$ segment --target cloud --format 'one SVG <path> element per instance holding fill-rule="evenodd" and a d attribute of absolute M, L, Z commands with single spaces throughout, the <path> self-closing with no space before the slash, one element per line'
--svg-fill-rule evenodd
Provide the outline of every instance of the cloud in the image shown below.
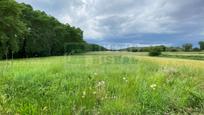
<path fill-rule="evenodd" d="M 100 43 L 105 42 L 110 43 L 133 43 L 138 44 L 138 42 L 145 44 L 153 44 L 170 43 L 174 45 L 179 44 L 186 42 L 195 42 L 202 40 L 204 27 L 204 0 L 110 0 L 45 0 L 16 0 L 19 2 L 23 2 L 31 4 L 34 8 L 46 11 L 49 14 L 54 16 L 64 23 L 69 23 L 72 25 L 82 28 L 84 32 L 85 39 L 91 42 L 95 42 Z"/>

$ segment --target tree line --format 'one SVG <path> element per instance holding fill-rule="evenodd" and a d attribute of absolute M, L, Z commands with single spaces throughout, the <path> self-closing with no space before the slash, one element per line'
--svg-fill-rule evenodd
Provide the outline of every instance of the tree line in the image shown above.
<path fill-rule="evenodd" d="M 67 24 L 63 24 L 53 17 L 48 15 L 44 11 L 34 10 L 30 5 L 22 3 L 18 3 L 14 0 L 0 0 L 0 59 L 15 58 L 20 58 L 41 56 L 45 56 L 62 55 L 66 53 L 80 52 L 94 50 L 106 50 L 105 48 L 98 45 L 86 43 L 83 39 L 83 31 L 79 28 L 74 27 Z M 86 49 L 78 49 L 81 47 L 74 47 L 77 45 L 86 47 Z"/>
<path fill-rule="evenodd" d="M 163 45 L 157 46 L 141 47 L 131 47 L 123 49 L 120 49 L 120 51 L 124 51 L 137 52 L 150 52 L 154 50 L 155 51 L 166 52 L 164 51 L 171 52 L 186 51 L 186 52 L 197 51 L 204 51 L 204 41 L 201 41 L 197 44 L 199 44 L 199 47 L 193 47 L 193 44 L 189 43 L 186 43 L 181 46 L 181 47 L 165 46 Z"/>

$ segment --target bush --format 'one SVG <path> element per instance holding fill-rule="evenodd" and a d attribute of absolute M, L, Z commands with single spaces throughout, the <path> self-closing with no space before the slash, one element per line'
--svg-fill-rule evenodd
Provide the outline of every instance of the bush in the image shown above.
<path fill-rule="evenodd" d="M 152 47 L 149 53 L 149 56 L 160 56 L 161 54 L 161 50 L 162 52 L 161 48 L 157 47 Z"/>
<path fill-rule="evenodd" d="M 149 56 L 160 56 L 161 54 L 161 52 L 159 51 L 150 51 L 149 54 Z"/>

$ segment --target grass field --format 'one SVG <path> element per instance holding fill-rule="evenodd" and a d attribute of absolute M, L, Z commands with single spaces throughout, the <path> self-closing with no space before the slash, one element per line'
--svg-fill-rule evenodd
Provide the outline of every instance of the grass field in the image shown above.
<path fill-rule="evenodd" d="M 162 56 L 164 57 L 179 58 L 184 59 L 199 60 L 204 60 L 204 52 L 164 52 Z"/>
<path fill-rule="evenodd" d="M 138 55 L 134 53 L 126 53 L 100 52 L 98 53 L 88 53 L 83 55 L 55 57 L 41 58 L 25 59 L 10 61 L 0 61 L 0 114 L 14 114 L 18 115 L 31 114 L 55 114 L 59 115 L 66 114 L 92 114 L 96 115 L 113 114 L 137 114 L 142 115 L 147 114 L 159 114 L 163 115 L 176 114 L 204 114 L 204 61 L 189 60 L 183 59 L 178 59 L 159 57 L 150 57 L 143 55 Z"/>

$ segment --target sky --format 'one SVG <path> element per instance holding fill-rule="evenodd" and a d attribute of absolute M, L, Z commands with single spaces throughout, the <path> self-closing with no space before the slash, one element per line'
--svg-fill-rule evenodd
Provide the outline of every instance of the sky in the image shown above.
<path fill-rule="evenodd" d="M 34 9 L 44 11 L 48 14 L 53 16 L 63 23 L 68 23 L 73 26 L 80 27 L 84 32 L 84 39 L 88 42 L 92 43 L 96 43 L 108 47 L 126 47 L 139 46 L 160 45 L 179 46 L 185 43 L 193 43 L 195 47 L 199 41 L 204 40 L 204 0 L 17 0 L 17 2 L 23 2 L 32 5 Z"/>

